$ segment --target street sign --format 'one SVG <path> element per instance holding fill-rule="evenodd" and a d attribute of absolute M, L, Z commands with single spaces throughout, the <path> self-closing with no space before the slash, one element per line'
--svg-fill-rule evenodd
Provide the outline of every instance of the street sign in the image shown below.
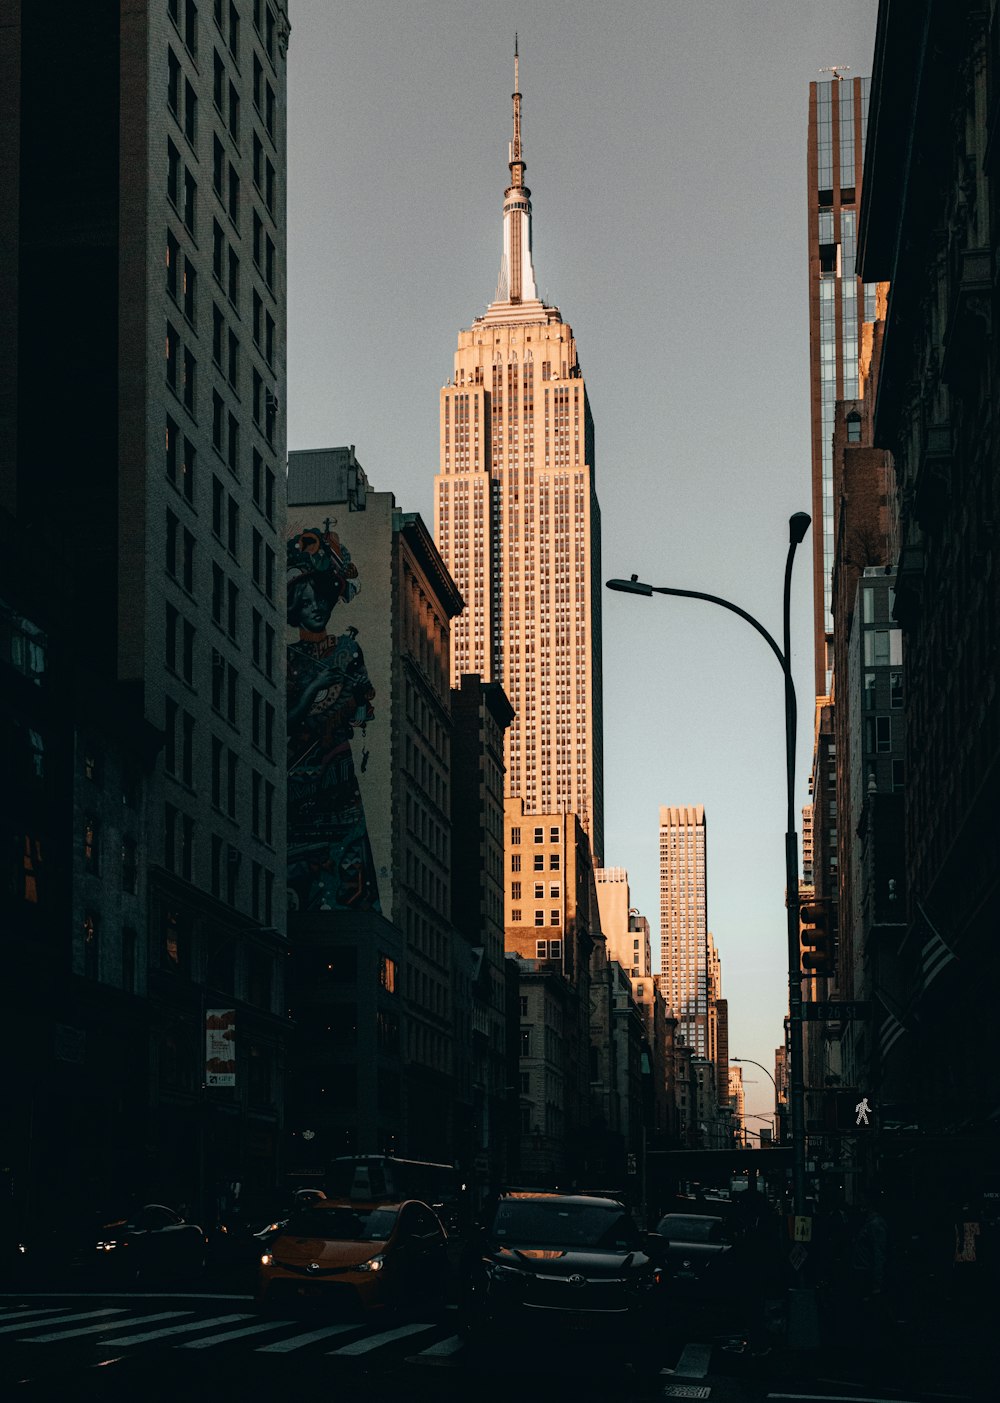
<path fill-rule="evenodd" d="M 832 1001 L 810 1002 L 801 1004 L 803 1021 L 867 1020 L 871 1015 L 871 1006 L 869 1001 Z"/>

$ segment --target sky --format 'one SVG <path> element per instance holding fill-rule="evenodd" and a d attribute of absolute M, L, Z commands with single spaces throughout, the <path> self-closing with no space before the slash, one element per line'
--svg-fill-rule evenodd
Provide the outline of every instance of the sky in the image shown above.
<path fill-rule="evenodd" d="M 877 0 L 291 0 L 288 60 L 288 448 L 353 445 L 372 485 L 432 525 L 440 388 L 452 373 L 457 337 L 495 296 L 510 129 L 514 31 L 519 35 L 526 182 L 532 191 L 534 264 L 541 298 L 559 308 L 575 334 L 596 430 L 596 488 L 602 512 L 603 579 L 628 576 L 724 596 L 754 615 L 779 640 L 788 515 L 810 509 L 806 183 L 808 85 L 834 64 L 859 77 L 871 74 Z M 731 1054 L 773 1066 L 787 1004 L 784 859 L 785 789 L 782 673 L 773 654 L 744 620 L 702 602 L 604 593 L 605 865 L 628 868 L 632 901 L 652 921 L 655 969 L 659 946 L 658 807 L 702 803 L 707 813 L 708 925 L 721 952 Z M 793 585 L 792 654 L 799 709 L 796 809 L 807 803 L 814 720 L 810 533 L 798 554 Z M 744 1066 L 748 1113 L 770 1112 L 774 1091 L 762 1070 Z"/>

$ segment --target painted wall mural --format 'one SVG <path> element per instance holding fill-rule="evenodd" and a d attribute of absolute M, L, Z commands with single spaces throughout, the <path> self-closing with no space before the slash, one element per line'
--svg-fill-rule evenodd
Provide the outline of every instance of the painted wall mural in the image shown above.
<path fill-rule="evenodd" d="M 287 542 L 287 624 L 299 637 L 287 647 L 288 763 L 288 883 L 290 908 L 302 911 L 337 910 L 380 910 L 377 882 L 351 741 L 355 730 L 365 735 L 368 722 L 374 718 L 374 692 L 353 626 L 338 633 L 340 614 L 360 590 L 357 568 L 335 529 L 336 519 L 327 518 L 322 525 L 294 531 Z M 338 622 L 329 627 L 336 610 Z"/>

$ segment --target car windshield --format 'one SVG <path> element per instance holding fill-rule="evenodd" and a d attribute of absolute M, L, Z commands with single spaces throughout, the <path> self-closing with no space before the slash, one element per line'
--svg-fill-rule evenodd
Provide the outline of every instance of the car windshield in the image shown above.
<path fill-rule="evenodd" d="M 579 1203 L 507 1200 L 499 1204 L 493 1222 L 493 1236 L 504 1243 L 514 1245 L 565 1248 L 591 1248 L 611 1250 L 635 1250 L 639 1245 L 638 1231 L 630 1217 L 617 1206 Z"/>
<path fill-rule="evenodd" d="M 671 1240 L 696 1243 L 701 1242 L 707 1243 L 722 1241 L 722 1223 L 719 1219 L 679 1214 L 664 1216 L 658 1227 L 658 1233 Z"/>
<path fill-rule="evenodd" d="M 329 1208 L 317 1207 L 296 1213 L 289 1221 L 284 1230 L 285 1235 L 318 1238 L 337 1241 L 384 1241 L 390 1236 L 398 1216 L 398 1210 L 381 1208 L 370 1209 L 343 1207 Z"/>

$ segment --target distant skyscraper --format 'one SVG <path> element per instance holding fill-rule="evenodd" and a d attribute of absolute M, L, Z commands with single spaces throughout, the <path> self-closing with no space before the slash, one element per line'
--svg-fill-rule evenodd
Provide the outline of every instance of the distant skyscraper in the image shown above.
<path fill-rule="evenodd" d="M 437 545 L 467 604 L 452 626 L 452 684 L 469 672 L 502 683 L 517 714 L 505 738 L 508 794 L 523 799 L 528 812 L 576 812 L 589 835 L 597 863 L 603 853 L 603 738 L 601 652 L 600 514 L 595 490 L 593 426 L 573 334 L 557 309 L 539 300 L 532 261 L 530 193 L 524 183 L 517 53 L 509 182 L 503 207 L 503 250 L 496 299 L 459 339 L 453 379 L 441 391 L 440 469 L 434 483 Z"/>
<path fill-rule="evenodd" d="M 709 1056 L 708 1019 L 708 957 L 706 861 L 706 823 L 703 805 L 682 807 L 660 807 L 660 871 L 661 983 L 667 1004 L 678 1018 L 678 1036 L 701 1056 Z"/>
<path fill-rule="evenodd" d="M 832 662 L 831 570 L 833 561 L 833 450 L 834 408 L 836 400 L 858 398 L 858 351 L 861 324 L 874 319 L 875 284 L 863 284 L 855 272 L 858 210 L 860 206 L 870 79 L 836 79 L 810 83 L 807 154 L 808 174 L 808 223 L 815 671 L 816 696 L 828 695 Z"/>

